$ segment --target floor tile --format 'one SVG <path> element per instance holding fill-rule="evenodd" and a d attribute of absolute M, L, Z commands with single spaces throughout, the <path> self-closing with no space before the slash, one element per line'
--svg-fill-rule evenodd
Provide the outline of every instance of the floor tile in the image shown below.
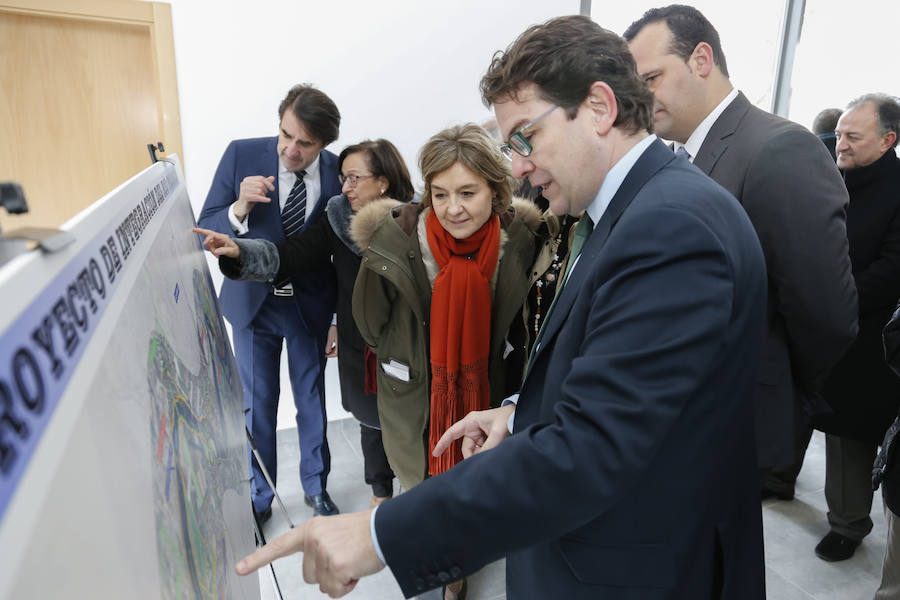
<path fill-rule="evenodd" d="M 824 435 L 815 433 L 797 484 L 797 495 L 794 501 L 768 500 L 762 503 L 766 560 L 767 600 L 870 600 L 878 584 L 885 542 L 885 528 L 880 493 L 874 498 L 872 514 L 874 529 L 850 560 L 839 563 L 826 563 L 815 556 L 813 548 L 828 531 L 824 493 Z M 350 512 L 367 509 L 372 490 L 364 483 L 358 424 L 353 418 L 342 418 L 329 422 L 328 437 L 332 455 L 332 470 L 328 486 L 329 493 L 343 512 Z M 293 522 L 299 524 L 312 517 L 312 510 L 304 504 L 297 474 L 299 455 L 296 428 L 279 429 L 277 436 L 279 463 L 278 491 Z M 324 599 L 317 586 L 302 582 L 301 557 L 285 557 L 276 562 L 275 569 L 284 600 Z M 470 600 L 500 600 L 505 598 L 505 566 L 502 560 L 485 567 L 470 578 L 469 595 Z M 383 600 L 403 598 L 390 570 L 386 569 L 376 575 L 362 580 L 348 598 Z M 273 518 L 265 525 L 264 533 L 270 539 L 288 530 L 287 521 L 277 506 L 273 506 Z M 278 600 L 271 576 L 264 573 L 260 578 L 260 587 L 263 600 Z M 425 600 L 440 600 L 440 592 L 436 591 L 419 597 Z M 333 380 L 328 389 L 337 385 Z"/>

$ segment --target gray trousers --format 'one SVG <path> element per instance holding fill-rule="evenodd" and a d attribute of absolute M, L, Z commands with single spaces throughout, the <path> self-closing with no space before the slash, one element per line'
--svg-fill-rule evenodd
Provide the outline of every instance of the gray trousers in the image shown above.
<path fill-rule="evenodd" d="M 885 505 L 884 511 L 887 527 L 887 539 L 885 556 L 883 562 L 881 583 L 875 595 L 873 600 L 895 600 L 900 597 L 900 516 L 896 515 Z"/>
<path fill-rule="evenodd" d="M 873 497 L 872 484 L 872 466 L 877 454 L 878 445 L 870 442 L 865 442 L 826 434 L 826 472 L 825 495 L 829 510 L 827 515 L 832 531 L 854 540 L 862 540 L 872 529 L 873 525 L 870 515 Z"/>
<path fill-rule="evenodd" d="M 871 530 L 873 526 L 870 516 L 873 496 L 871 479 L 872 467 L 878 448 L 877 444 L 826 434 L 826 467 L 825 496 L 828 506 L 828 521 L 833 531 L 854 540 L 862 540 Z M 808 430 L 797 435 L 797 459 L 794 465 L 772 469 L 762 486 L 781 493 L 793 493 L 796 480 L 803 463 L 803 459 L 812 431 Z"/>

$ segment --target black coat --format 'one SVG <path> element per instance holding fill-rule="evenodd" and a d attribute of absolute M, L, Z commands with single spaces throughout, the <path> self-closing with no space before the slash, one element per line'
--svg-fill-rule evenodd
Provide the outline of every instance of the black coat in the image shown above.
<path fill-rule="evenodd" d="M 333 262 L 337 280 L 337 301 L 338 365 L 342 403 L 343 407 L 365 425 L 378 428 L 379 421 L 375 394 L 366 394 L 364 387 L 365 378 L 364 343 L 353 318 L 351 304 L 354 286 L 361 260 L 361 254 L 348 236 L 349 219 L 352 214 L 346 196 L 342 195 L 331 198 L 326 209 L 326 216 L 301 234 L 277 246 L 281 265 L 274 281 L 287 279 L 307 270 L 315 269 L 325 263 Z"/>
<path fill-rule="evenodd" d="M 844 177 L 850 196 L 850 204 L 847 211 L 847 227 L 852 267 L 859 300 L 859 336 L 832 372 L 824 390 L 825 397 L 834 412 L 815 420 L 816 428 L 835 435 L 879 443 L 897 413 L 900 396 L 900 380 L 890 370 L 884 360 L 882 341 L 882 331 L 900 297 L 900 162 L 894 150 L 890 150 L 869 166 L 846 170 Z"/>
<path fill-rule="evenodd" d="M 873 468 L 873 487 L 877 490 L 878 484 L 882 484 L 884 504 L 896 515 L 900 515 L 900 461 L 898 455 L 900 448 L 900 416 L 898 416 L 886 434 L 879 454 Z M 897 376 L 900 377 L 900 307 L 899 305 L 892 318 L 884 329 L 883 337 L 885 356 L 887 363 Z"/>

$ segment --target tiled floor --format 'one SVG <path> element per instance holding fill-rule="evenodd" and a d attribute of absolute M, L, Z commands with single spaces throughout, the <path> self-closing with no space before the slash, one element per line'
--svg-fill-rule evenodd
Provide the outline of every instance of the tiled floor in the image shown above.
<path fill-rule="evenodd" d="M 798 495 L 792 502 L 768 501 L 763 504 L 768 600 L 870 600 L 878 584 L 885 541 L 885 528 L 880 495 L 876 495 L 872 513 L 875 527 L 851 560 L 840 563 L 826 563 L 814 556 L 813 547 L 828 530 L 825 515 L 826 506 L 822 491 L 824 483 L 824 437 L 817 433 L 813 438 L 803 470 L 798 481 Z M 365 510 L 370 499 L 370 490 L 363 482 L 358 423 L 350 417 L 329 423 L 328 437 L 333 459 L 328 491 L 343 512 Z M 278 432 L 278 445 L 280 482 L 278 489 L 294 522 L 299 523 L 311 517 L 311 510 L 304 505 L 295 472 L 299 456 L 295 429 L 283 429 Z M 303 584 L 300 557 L 294 556 L 277 561 L 275 568 L 284 600 L 323 598 L 317 587 Z M 471 578 L 468 597 L 473 600 L 499 600 L 505 598 L 503 561 L 490 565 Z M 362 580 L 348 598 L 381 600 L 403 598 L 388 569 L 375 576 Z M 264 529 L 269 539 L 288 529 L 284 517 L 277 510 Z M 260 578 L 262 599 L 277 599 L 270 574 L 264 572 Z M 430 594 L 428 598 L 439 598 L 439 594 Z"/>
<path fill-rule="evenodd" d="M 818 432 L 813 436 L 797 486 L 797 497 L 791 502 L 770 500 L 763 503 L 763 512 L 768 600 L 871 600 L 879 582 L 886 532 L 880 493 L 876 494 L 872 508 L 873 531 L 864 541 L 852 559 L 838 563 L 827 563 L 816 557 L 812 549 L 828 531 L 825 513 L 827 509 L 823 493 L 825 460 L 824 436 Z M 328 487 L 330 495 L 344 513 L 367 509 L 371 492 L 364 482 L 358 423 L 340 408 L 335 361 L 329 360 L 326 378 L 329 417 L 338 419 L 329 423 L 328 437 L 332 455 L 332 469 Z M 288 385 L 284 385 L 279 421 L 278 444 L 280 482 L 278 490 L 292 519 L 297 525 L 311 517 L 311 509 L 304 505 L 296 472 L 299 454 Z M 295 555 L 276 562 L 275 569 L 283 600 L 301 600 L 324 597 L 315 586 L 304 584 L 301 571 L 301 559 Z M 505 598 L 505 578 L 503 560 L 486 567 L 470 579 L 468 598 L 472 600 L 500 600 Z M 362 580 L 348 598 L 380 600 L 403 598 L 388 569 L 375 576 Z M 272 519 L 266 524 L 265 535 L 270 539 L 287 530 L 286 519 L 275 509 Z M 262 600 L 278 599 L 269 571 L 260 576 Z M 440 593 L 431 593 L 425 598 L 439 600 Z M 282 365 L 286 376 L 286 360 Z"/>

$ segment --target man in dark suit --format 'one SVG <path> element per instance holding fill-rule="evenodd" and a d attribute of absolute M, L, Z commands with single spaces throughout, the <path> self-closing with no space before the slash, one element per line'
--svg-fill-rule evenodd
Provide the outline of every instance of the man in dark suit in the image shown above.
<path fill-rule="evenodd" d="M 274 484 L 277 474 L 275 430 L 279 395 L 279 372 L 282 343 L 286 340 L 300 446 L 300 477 L 306 500 L 316 514 L 327 515 L 338 513 L 326 490 L 331 458 L 325 433 L 324 375 L 325 357 L 334 332 L 328 332 L 335 304 L 334 269 L 328 268 L 304 275 L 277 289 L 266 283 L 224 280 L 219 297 L 224 314 L 233 327 L 234 348 L 243 387 L 247 424 Z M 198 221 L 198 226 L 241 237 L 262 238 L 279 244 L 322 217 L 327 199 L 340 192 L 336 155 L 323 149 L 339 136 L 340 113 L 330 97 L 309 85 L 293 86 L 279 106 L 279 136 L 231 141 L 222 158 Z M 262 522 L 270 516 L 273 495 L 255 459 L 251 456 L 253 510 Z"/>
<path fill-rule="evenodd" d="M 821 393 L 827 375 L 853 341 L 857 331 L 857 300 L 851 272 L 845 221 L 846 192 L 838 171 L 823 144 L 805 128 L 756 108 L 730 82 L 717 31 L 702 14 L 693 7 L 674 5 L 648 11 L 624 32 L 639 71 L 655 95 L 654 118 L 657 134 L 676 143 L 678 153 L 687 153 L 693 164 L 733 194 L 743 205 L 758 234 L 766 259 L 768 274 L 768 306 L 764 355 L 755 385 L 756 444 L 761 483 L 766 482 L 770 468 L 793 464 L 799 451 L 795 433 L 806 427 L 806 417 L 828 410 Z"/>
<path fill-rule="evenodd" d="M 765 310 L 765 265 L 752 225 L 733 197 L 652 136 L 652 96 L 638 76 L 624 40 L 582 16 L 557 18 L 526 30 L 502 55 L 495 57 L 481 85 L 484 100 L 494 106 L 514 175 L 539 186 L 556 214 L 584 215 L 574 235 L 570 270 L 536 344 L 517 404 L 468 415 L 446 433 L 436 452 L 461 435 L 468 460 L 371 511 L 311 521 L 237 565 L 242 574 L 286 552 L 304 550 L 304 577 L 332 595 L 348 593 L 359 577 L 389 565 L 406 596 L 453 581 L 506 555 L 508 598 L 747 599 L 764 598 L 761 522 L 752 432 L 752 387 L 761 348 Z M 506 438 L 511 414 L 514 434 Z"/>
<path fill-rule="evenodd" d="M 825 388 L 825 397 L 835 412 L 815 420 L 814 425 L 826 433 L 826 472 L 825 493 L 830 531 L 815 548 L 816 554 L 826 562 L 849 559 L 873 525 L 870 515 L 873 495 L 871 483 L 872 464 L 885 433 L 897 414 L 900 384 L 883 359 L 882 331 L 900 297 L 900 162 L 895 151 L 900 123 L 900 101 L 884 94 L 868 94 L 850 102 L 837 124 L 837 164 L 842 170 L 851 201 L 847 213 L 847 225 L 853 271 L 859 298 L 859 336 L 833 371 Z"/>

